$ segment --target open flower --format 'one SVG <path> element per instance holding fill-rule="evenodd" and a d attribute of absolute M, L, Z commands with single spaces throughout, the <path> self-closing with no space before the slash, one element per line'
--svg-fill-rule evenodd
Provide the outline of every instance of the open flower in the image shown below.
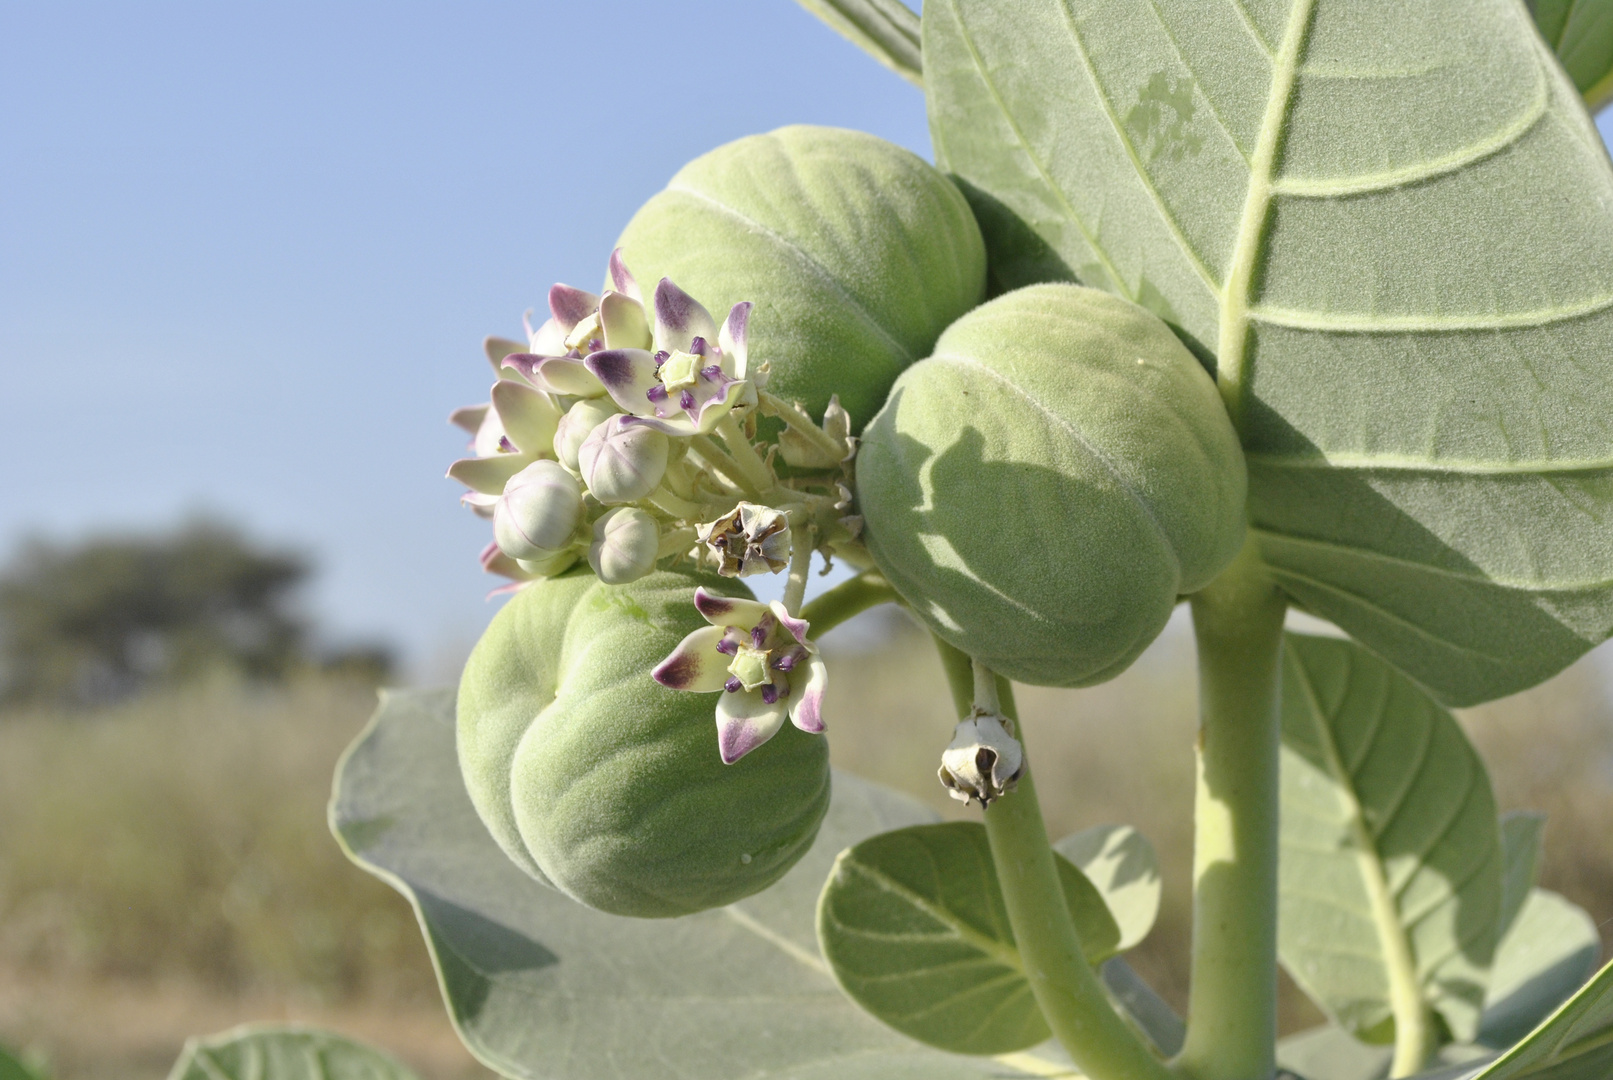
<path fill-rule="evenodd" d="M 493 385 L 490 403 L 458 409 L 450 417 L 450 421 L 471 433 L 474 456 L 458 460 L 451 465 L 447 475 L 472 489 L 463 500 L 483 516 L 489 516 L 506 483 L 524 468 L 543 457 L 552 456 L 555 436 L 562 414 L 552 398 L 523 381 L 503 377 Z M 489 355 L 503 343 L 490 338 Z"/>
<path fill-rule="evenodd" d="M 732 764 L 776 734 L 786 717 L 803 731 L 820 734 L 824 729 L 821 711 L 828 670 L 808 636 L 808 622 L 791 616 L 782 604 L 718 596 L 697 588 L 694 599 L 698 611 L 713 625 L 691 632 L 652 673 L 654 679 L 669 688 L 699 693 L 722 692 L 715 706 L 719 749 L 723 762 Z"/>
<path fill-rule="evenodd" d="M 757 397 L 756 373 L 749 371 L 746 344 L 746 329 L 752 305 L 748 301 L 734 306 L 720 330 L 707 310 L 668 279 L 662 278 L 654 294 L 654 328 L 646 347 L 610 347 L 587 355 L 584 363 L 617 405 L 627 412 L 654 422 L 670 435 L 709 434 L 732 409 L 756 404 Z M 607 294 L 613 321 L 628 327 L 634 302 L 624 294 Z M 630 330 L 637 335 L 639 323 L 631 322 Z M 626 328 L 618 337 L 630 337 Z"/>

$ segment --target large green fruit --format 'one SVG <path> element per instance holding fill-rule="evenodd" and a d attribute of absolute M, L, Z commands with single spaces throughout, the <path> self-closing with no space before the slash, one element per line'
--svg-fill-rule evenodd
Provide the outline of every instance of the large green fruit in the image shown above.
<path fill-rule="evenodd" d="M 649 673 L 689 632 L 706 624 L 692 604 L 695 585 L 729 595 L 751 595 L 733 580 L 660 571 L 625 586 L 607 586 L 585 572 L 529 584 L 499 612 L 467 661 L 458 696 L 458 745 L 461 767 L 473 802 L 499 844 L 525 870 L 585 904 L 612 913 L 644 917 L 677 916 L 732 902 L 772 884 L 807 851 L 829 803 L 829 772 L 825 740 L 787 725 L 774 739 L 731 766 L 720 762 L 714 713 L 716 695 L 672 691 L 654 682 Z"/>
<path fill-rule="evenodd" d="M 906 370 L 866 431 L 857 464 L 859 498 L 872 554 L 894 586 L 943 638 L 1007 676 L 1027 683 L 1062 686 L 1096 683 L 1123 671 L 1162 629 L 1178 597 L 1206 585 L 1238 553 L 1245 534 L 1245 466 L 1240 446 L 1211 378 L 1163 322 L 1140 307 L 1097 290 L 1061 284 L 1032 286 L 1005 295 L 967 314 L 941 336 L 934 356 Z"/>
<path fill-rule="evenodd" d="M 668 276 L 718 317 L 741 300 L 756 303 L 748 327 L 750 361 L 772 363 L 770 390 L 787 400 L 800 399 L 816 417 L 836 392 L 858 430 L 879 407 L 899 372 L 928 354 L 942 329 L 984 299 L 986 268 L 984 242 L 968 205 L 950 180 L 914 154 L 868 134 L 833 128 L 794 126 L 726 144 L 686 165 L 631 220 L 619 241 L 625 262 L 648 294 L 661 277 Z"/>

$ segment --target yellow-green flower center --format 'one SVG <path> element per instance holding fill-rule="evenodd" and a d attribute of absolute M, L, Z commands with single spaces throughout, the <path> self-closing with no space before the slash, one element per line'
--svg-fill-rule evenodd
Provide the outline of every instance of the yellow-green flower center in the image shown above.
<path fill-rule="evenodd" d="M 695 386 L 703 361 L 702 357 L 682 351 L 672 351 L 659 370 L 659 375 L 665 387 L 671 392 Z"/>
<path fill-rule="evenodd" d="M 740 644 L 735 655 L 728 668 L 731 675 L 739 680 L 743 688 L 748 691 L 772 682 L 768 651 L 755 648 L 747 644 Z"/>

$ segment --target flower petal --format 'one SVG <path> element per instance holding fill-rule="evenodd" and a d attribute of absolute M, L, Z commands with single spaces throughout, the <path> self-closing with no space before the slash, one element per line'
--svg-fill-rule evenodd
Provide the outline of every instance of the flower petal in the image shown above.
<path fill-rule="evenodd" d="M 525 452 L 536 453 L 551 450 L 561 413 L 550 398 L 524 382 L 502 379 L 492 387 L 492 402 L 505 431 L 515 445 Z"/>
<path fill-rule="evenodd" d="M 650 352 L 640 349 L 609 349 L 593 353 L 583 361 L 618 406 L 631 413 L 643 416 L 653 414 L 653 404 L 647 395 L 651 389 L 660 385 L 653 356 Z"/>
<path fill-rule="evenodd" d="M 767 606 L 758 601 L 724 596 L 707 592 L 703 587 L 697 587 L 694 599 L 695 605 L 700 614 L 716 627 L 736 627 L 747 631 L 755 627 L 770 610 Z"/>
<path fill-rule="evenodd" d="M 506 358 L 506 367 L 519 371 L 536 387 L 551 394 L 589 398 L 603 396 L 604 389 L 587 369 L 581 359 L 564 356 L 540 356 L 533 354 L 517 354 Z"/>
<path fill-rule="evenodd" d="M 612 253 L 609 262 L 609 276 L 614 290 L 621 293 L 642 304 L 643 297 L 640 287 L 622 259 L 621 250 L 618 246 Z"/>
<path fill-rule="evenodd" d="M 461 503 L 468 506 L 480 517 L 492 519 L 499 496 L 473 491 L 461 496 Z"/>
<path fill-rule="evenodd" d="M 600 298 L 594 294 L 562 284 L 556 284 L 549 290 L 548 301 L 553 317 L 564 335 L 569 334 L 577 324 L 598 308 Z"/>
<path fill-rule="evenodd" d="M 782 701 L 770 705 L 765 702 L 760 691 L 724 692 L 718 699 L 716 709 L 719 749 L 724 764 L 732 764 L 773 737 L 781 727 L 786 716 L 786 708 Z"/>
<path fill-rule="evenodd" d="M 568 331 L 554 319 L 550 317 L 535 331 L 528 330 L 530 352 L 543 356 L 556 355 L 563 355 L 566 351 L 564 340 Z M 516 350 L 524 352 L 528 350 Z"/>
<path fill-rule="evenodd" d="M 796 727 L 810 733 L 822 733 L 826 728 L 821 714 L 823 699 L 826 691 L 828 674 L 825 662 L 815 654 L 810 656 L 804 682 L 792 671 L 795 692 L 789 698 L 789 718 Z"/>
<path fill-rule="evenodd" d="M 453 411 L 449 417 L 449 422 L 475 436 L 479 430 L 490 406 L 490 402 L 477 405 L 463 407 Z"/>
<path fill-rule="evenodd" d="M 709 625 L 696 630 L 687 635 L 652 672 L 652 677 L 658 682 L 672 689 L 700 693 L 721 691 L 728 676 L 728 658 L 715 648 L 723 638 L 724 628 Z"/>
<path fill-rule="evenodd" d="M 770 606 L 773 613 L 795 638 L 798 643 L 805 646 L 809 645 L 808 638 L 809 622 L 792 616 L 781 601 L 773 601 Z"/>
<path fill-rule="evenodd" d="M 747 301 L 733 306 L 720 332 L 719 342 L 724 358 L 724 364 L 736 378 L 745 378 L 747 371 L 747 333 L 748 323 L 753 304 Z"/>
<path fill-rule="evenodd" d="M 713 343 L 717 338 L 717 326 L 707 310 L 668 278 L 662 278 L 656 289 L 654 300 L 655 318 L 654 338 L 655 348 L 661 350 L 691 352 L 694 339 L 698 337 Z"/>
<path fill-rule="evenodd" d="M 493 456 L 460 459 L 450 466 L 446 476 L 462 483 L 478 492 L 497 496 L 503 493 L 505 483 L 513 476 L 535 460 L 535 455 L 521 454 L 498 454 Z"/>
<path fill-rule="evenodd" d="M 695 433 L 708 434 L 713 432 L 722 418 L 732 411 L 743 399 L 744 391 L 751 386 L 748 381 L 730 381 L 723 384 L 713 395 L 698 406 L 694 416 L 690 421 Z"/>
<path fill-rule="evenodd" d="M 521 568 L 514 559 L 502 552 L 495 542 L 490 542 L 481 552 L 480 561 L 484 571 L 506 577 L 523 583 L 534 579 L 534 575 Z"/>
<path fill-rule="evenodd" d="M 599 310 L 606 349 L 650 349 L 653 339 L 642 303 L 621 292 L 612 291 L 606 293 L 601 301 Z"/>
<path fill-rule="evenodd" d="M 495 336 L 489 336 L 484 339 L 484 351 L 495 372 L 502 376 L 503 358 L 512 353 L 522 353 L 527 351 L 528 346 L 511 340 Z"/>

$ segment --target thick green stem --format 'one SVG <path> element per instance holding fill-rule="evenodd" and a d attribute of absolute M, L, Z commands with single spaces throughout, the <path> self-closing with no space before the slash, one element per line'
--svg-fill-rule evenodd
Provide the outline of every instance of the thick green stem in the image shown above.
<path fill-rule="evenodd" d="M 876 571 L 867 571 L 832 588 L 803 606 L 800 616 L 809 622 L 812 635 L 815 639 L 861 612 L 884 603 L 897 601 L 899 597 L 883 576 Z"/>
<path fill-rule="evenodd" d="M 745 435 L 738 421 L 732 414 L 727 414 L 717 423 L 716 432 L 722 439 L 735 464 L 741 472 L 741 478 L 753 498 L 763 499 L 777 484 L 771 471 Z"/>
<path fill-rule="evenodd" d="M 1201 719 L 1195 823 L 1193 949 L 1187 1037 L 1175 1066 L 1193 1080 L 1264 1080 L 1273 1075 L 1276 1017 L 1279 707 L 1281 642 L 1286 601 L 1264 570 L 1251 540 L 1230 567 L 1192 600 L 1199 666 Z"/>
<path fill-rule="evenodd" d="M 1015 791 L 994 801 L 983 817 L 1009 920 L 1028 982 L 1050 1028 L 1082 1072 L 1093 1080 L 1169 1080 L 1171 1073 L 1112 1008 L 1100 980 L 1085 959 L 1066 903 L 1028 763 Z M 990 697 L 988 687 L 976 695 L 968 657 L 936 639 L 960 715 L 966 714 L 977 701 Z M 1006 680 L 996 677 L 996 692 L 1004 715 L 1014 718 L 1013 695 Z"/>

